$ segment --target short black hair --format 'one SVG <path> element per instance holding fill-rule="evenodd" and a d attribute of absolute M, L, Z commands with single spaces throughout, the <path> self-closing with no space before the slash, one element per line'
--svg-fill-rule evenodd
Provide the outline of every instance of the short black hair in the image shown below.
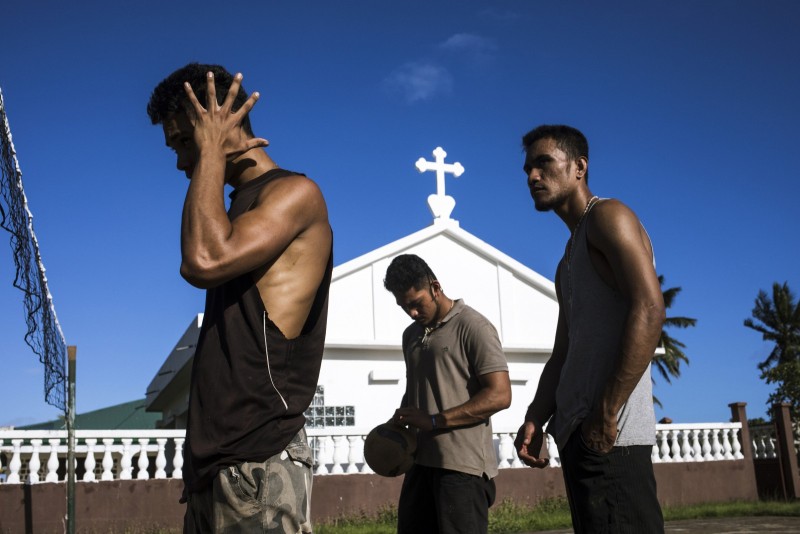
<path fill-rule="evenodd" d="M 384 287 L 394 294 L 401 294 L 406 292 L 412 288 L 419 290 L 425 287 L 437 279 L 435 275 L 426 262 L 418 256 L 413 254 L 403 254 L 394 258 L 387 269 L 386 276 L 384 280 Z"/>
<path fill-rule="evenodd" d="M 542 139 L 553 139 L 556 143 L 557 147 L 561 150 L 573 161 L 581 157 L 589 158 L 589 151 L 588 142 L 584 134 L 577 129 L 573 127 L 565 125 L 540 125 L 523 136 L 522 141 L 523 148 L 526 154 L 534 143 Z M 586 183 L 588 183 L 588 168 L 584 178 Z"/>
<path fill-rule="evenodd" d="M 227 96 L 230 87 L 233 81 L 233 75 L 221 65 L 190 63 L 175 71 L 159 83 L 153 91 L 147 106 L 147 112 L 153 124 L 162 124 L 167 120 L 179 113 L 185 111 L 185 106 L 188 100 L 184 87 L 184 82 L 189 82 L 199 102 L 205 107 L 207 95 L 207 73 L 211 71 L 214 75 L 217 99 L 220 106 Z M 241 85 L 231 110 L 236 111 L 246 102 L 248 95 Z M 248 114 L 243 119 L 241 124 L 247 135 L 254 136 Z"/>

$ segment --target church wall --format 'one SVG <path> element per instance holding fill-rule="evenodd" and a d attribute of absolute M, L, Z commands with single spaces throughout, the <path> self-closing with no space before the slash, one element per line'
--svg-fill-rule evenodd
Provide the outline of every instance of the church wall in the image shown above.
<path fill-rule="evenodd" d="M 502 267 L 498 267 L 499 292 L 501 296 L 502 338 L 504 346 L 539 348 L 546 347 L 552 347 L 557 323 L 558 309 L 558 302 L 542 293 L 517 277 L 510 271 Z"/>

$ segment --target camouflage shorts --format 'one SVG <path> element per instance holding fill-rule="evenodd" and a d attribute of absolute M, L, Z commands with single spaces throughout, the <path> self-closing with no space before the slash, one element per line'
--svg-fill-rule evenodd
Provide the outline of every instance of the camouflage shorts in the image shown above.
<path fill-rule="evenodd" d="M 305 431 L 301 430 L 287 446 L 285 450 L 263 462 L 247 462 L 222 469 L 214 480 L 213 485 L 204 491 L 189 494 L 184 525 L 184 533 L 249 533 L 292 534 L 312 532 L 310 517 L 310 503 L 312 480 L 312 454 L 307 442 Z"/>

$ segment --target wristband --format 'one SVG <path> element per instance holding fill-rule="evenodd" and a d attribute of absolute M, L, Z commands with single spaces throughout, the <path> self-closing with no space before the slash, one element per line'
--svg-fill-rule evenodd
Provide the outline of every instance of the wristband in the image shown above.
<path fill-rule="evenodd" d="M 436 419 L 436 415 L 431 415 L 432 430 L 435 430 L 437 427 Z"/>

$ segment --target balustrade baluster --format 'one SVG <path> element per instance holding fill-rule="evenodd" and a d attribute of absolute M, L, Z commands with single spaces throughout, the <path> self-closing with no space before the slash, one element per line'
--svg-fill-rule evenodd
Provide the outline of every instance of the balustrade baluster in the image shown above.
<path fill-rule="evenodd" d="M 741 451 L 740 437 L 741 433 L 741 429 L 732 429 L 732 452 L 734 459 L 743 459 L 744 457 Z"/>
<path fill-rule="evenodd" d="M 103 438 L 104 450 L 104 454 L 102 462 L 103 470 L 101 476 L 101 480 L 105 481 L 108 480 L 114 480 L 114 475 L 113 470 L 114 462 L 112 456 L 112 447 L 114 442 L 114 438 Z"/>
<path fill-rule="evenodd" d="M 764 435 L 762 431 L 757 431 L 753 433 L 752 437 L 754 452 L 755 450 L 755 459 L 762 459 L 766 457 L 765 450 Z"/>
<path fill-rule="evenodd" d="M 132 459 L 131 446 L 133 439 L 131 438 L 122 438 L 121 440 L 123 447 L 122 456 L 120 460 L 120 468 L 119 479 L 126 480 L 132 479 Z"/>
<path fill-rule="evenodd" d="M 711 446 L 712 452 L 712 458 L 715 460 L 722 460 L 723 458 L 721 452 L 722 448 L 719 439 L 719 429 L 712 429 L 712 442 Z"/>
<path fill-rule="evenodd" d="M 94 471 L 96 466 L 96 461 L 94 456 L 95 452 L 95 446 L 97 442 L 97 438 L 86 438 L 85 441 L 87 448 L 86 457 L 84 461 L 84 466 L 85 472 L 83 476 L 83 481 L 96 481 L 96 475 Z"/>
<path fill-rule="evenodd" d="M 22 439 L 12 439 L 11 441 L 13 448 L 12 458 L 9 464 L 9 474 L 7 478 L 7 483 L 14 484 L 20 484 L 20 477 L 19 473 L 22 465 L 21 456 L 21 445 L 23 441 Z"/>
<path fill-rule="evenodd" d="M 736 439 L 733 436 L 733 429 L 727 428 L 722 431 L 722 438 L 723 458 L 726 460 L 733 460 L 734 456 L 732 452 L 733 448 L 732 441 Z"/>
<path fill-rule="evenodd" d="M 700 448 L 700 431 L 695 428 L 689 431 L 689 452 L 688 456 L 683 460 L 686 462 L 698 462 L 703 458 L 700 458 L 700 454 L 703 452 Z"/>
<path fill-rule="evenodd" d="M 765 457 L 770 459 L 777 458 L 776 445 L 772 429 L 765 436 Z"/>
<path fill-rule="evenodd" d="M 359 444 L 363 443 L 360 436 L 346 436 L 348 444 L 348 459 L 349 463 L 345 473 L 358 473 L 359 471 L 356 464 L 360 461 L 363 462 L 363 450 L 359 450 Z"/>
<path fill-rule="evenodd" d="M 682 462 L 692 461 L 692 450 L 691 441 L 692 431 L 687 429 L 681 431 L 681 442 L 680 457 Z"/>
<path fill-rule="evenodd" d="M 367 463 L 365 458 L 361 469 L 361 473 L 369 474 L 370 473 L 375 473 Z M 361 443 L 362 459 L 363 457 L 363 452 L 364 444 L 366 437 L 365 435 L 361 435 L 363 436 L 359 436 Z"/>
<path fill-rule="evenodd" d="M 183 450 L 185 438 L 175 438 L 175 454 L 173 460 L 173 467 L 172 478 L 177 479 L 182 479 L 183 454 Z"/>
<path fill-rule="evenodd" d="M 546 433 L 545 437 L 548 454 L 550 461 L 549 466 L 556 467 L 561 465 L 560 455 L 558 449 L 557 445 L 550 435 Z"/>
<path fill-rule="evenodd" d="M 516 437 L 516 433 L 512 439 L 512 446 L 510 463 L 510 467 L 515 468 L 527 467 L 519 458 L 518 453 L 516 449 L 513 445 L 513 441 Z M 550 456 L 550 466 L 555 466 L 555 460 Z M 549 455 L 549 450 L 546 443 L 544 445 L 544 449 L 548 451 L 548 457 Z"/>
<path fill-rule="evenodd" d="M 158 448 L 155 464 L 156 467 L 155 476 L 156 479 L 166 479 L 166 473 L 165 469 L 166 465 L 165 447 L 167 442 L 167 438 L 157 438 L 156 440 Z"/>
<path fill-rule="evenodd" d="M 670 443 L 671 431 L 667 430 L 662 432 L 662 438 L 660 452 L 659 454 L 661 462 L 669 462 L 673 459 L 670 456 Z"/>
<path fill-rule="evenodd" d="M 38 483 L 40 479 L 38 472 L 41 466 L 40 456 L 39 458 L 40 449 L 43 439 L 33 439 L 30 440 L 32 448 L 31 457 L 28 464 L 29 473 L 28 474 L 28 483 L 33 484 Z"/>
<path fill-rule="evenodd" d="M 138 466 L 137 479 L 141 480 L 145 480 L 149 479 L 148 466 L 149 468 L 149 459 L 147 455 L 147 446 L 149 442 L 149 438 L 140 438 L 138 441 L 140 445 L 139 459 L 137 465 Z"/>
<path fill-rule="evenodd" d="M 671 461 L 676 462 L 681 462 L 681 448 L 680 443 L 683 438 L 683 433 L 679 430 L 672 430 L 671 433 L 672 438 L 671 455 Z"/>
<path fill-rule="evenodd" d="M 46 465 L 47 471 L 45 478 L 45 482 L 58 482 L 58 475 L 57 471 L 59 466 L 58 453 L 58 447 L 61 439 L 55 438 L 47 440 L 50 446 L 50 454 Z"/>
<path fill-rule="evenodd" d="M 512 439 L 508 433 L 499 434 L 498 453 L 498 469 L 503 469 L 511 467 L 511 464 L 513 460 L 513 448 L 514 450 Z"/>
<path fill-rule="evenodd" d="M 346 440 L 344 436 L 334 436 L 334 443 L 333 466 L 331 470 L 331 474 L 341 474 L 345 472 L 341 465 L 347 461 L 348 453 L 346 445 Z"/>
<path fill-rule="evenodd" d="M 333 446 L 333 441 L 330 436 L 318 436 L 317 439 L 318 447 L 317 468 L 314 474 L 321 475 L 329 474 L 327 466 L 328 463 L 333 463 L 333 457 L 334 453 Z"/>
<path fill-rule="evenodd" d="M 711 445 L 709 441 L 709 433 L 712 432 L 708 429 L 702 429 L 702 442 L 701 446 L 702 454 L 703 461 L 709 461 L 713 459 L 713 457 L 711 454 Z"/>

